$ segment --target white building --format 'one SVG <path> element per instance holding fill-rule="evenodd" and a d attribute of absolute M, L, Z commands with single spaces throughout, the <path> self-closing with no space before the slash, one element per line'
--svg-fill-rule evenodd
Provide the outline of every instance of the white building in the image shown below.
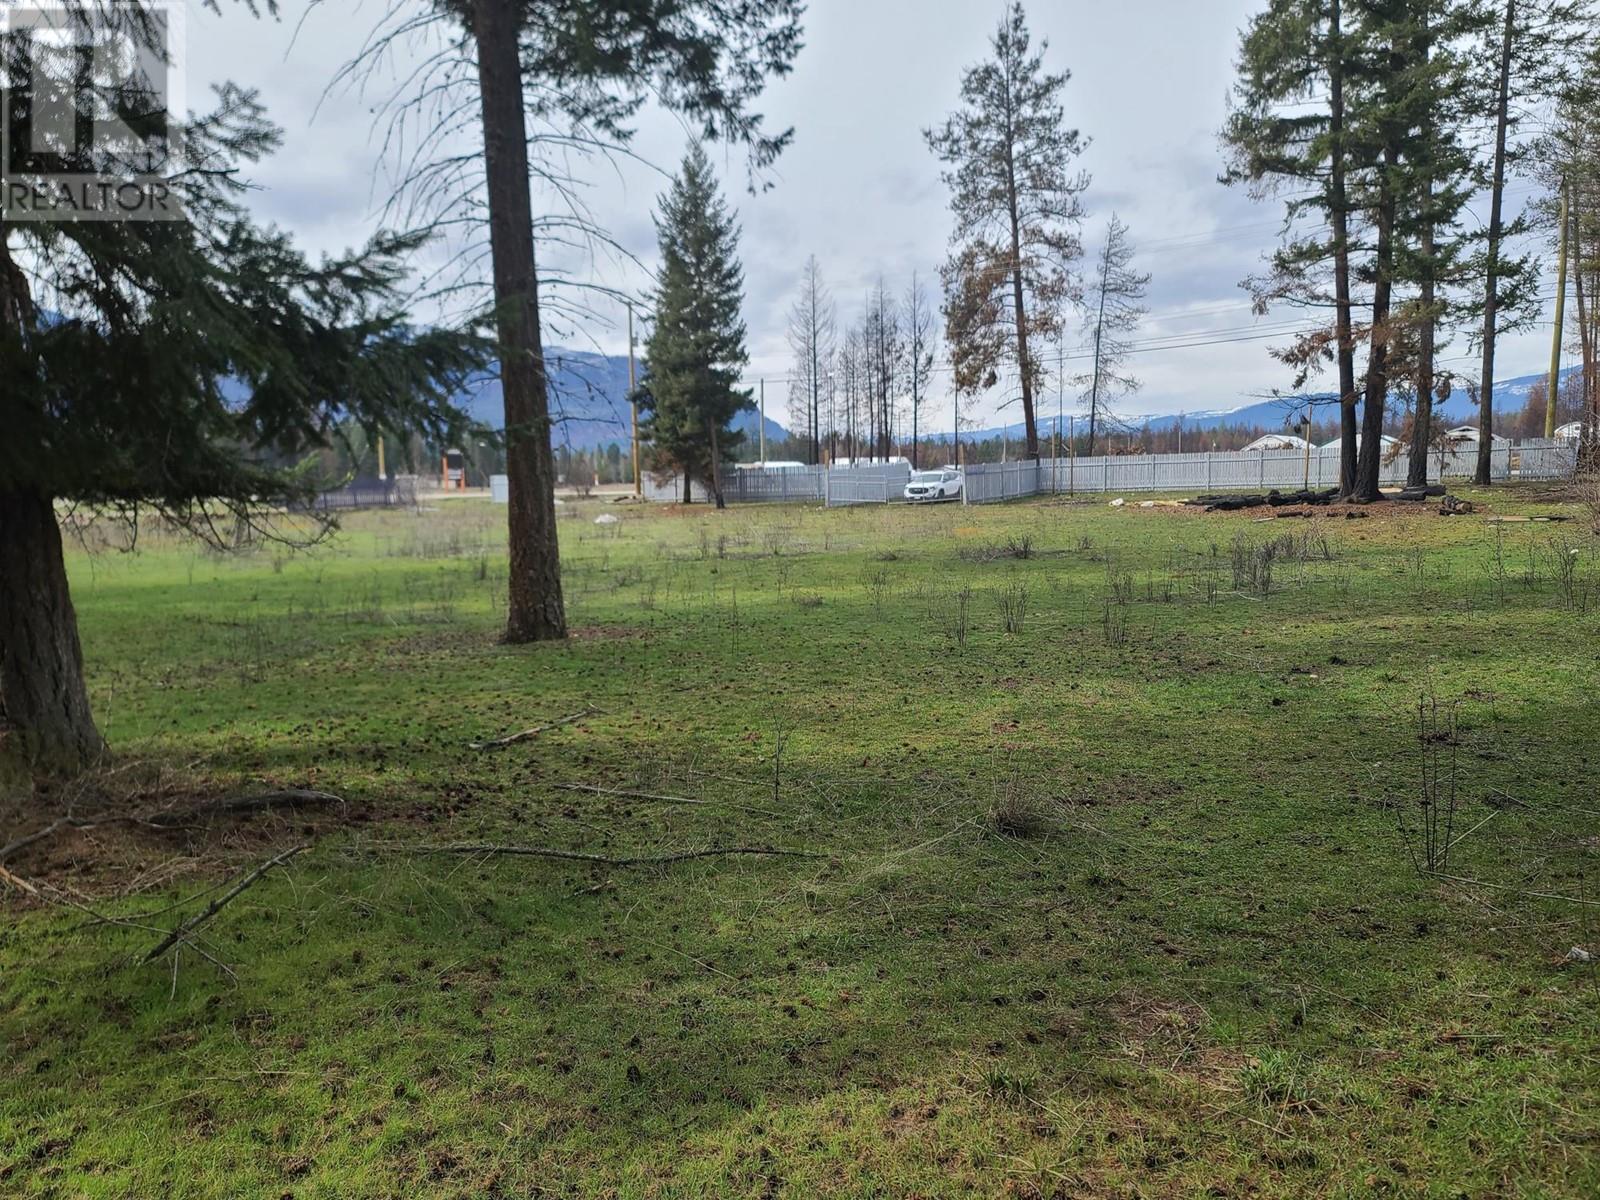
<path fill-rule="evenodd" d="M 1300 436 L 1285 434 L 1268 434 L 1243 447 L 1244 452 L 1282 451 L 1289 450 L 1306 450 L 1310 444 Z"/>
<path fill-rule="evenodd" d="M 1562 425 L 1554 430 L 1554 437 L 1559 440 L 1565 440 L 1576 441 L 1580 440 L 1582 433 L 1582 421 L 1575 421 Z"/>
<path fill-rule="evenodd" d="M 1380 436 L 1380 447 L 1386 452 L 1400 444 L 1398 439 L 1386 434 Z M 1321 449 L 1339 451 L 1342 446 L 1342 437 L 1322 445 Z M 1361 436 L 1358 432 L 1356 439 L 1356 445 L 1358 453 L 1361 443 Z"/>
<path fill-rule="evenodd" d="M 1477 427 L 1469 425 L 1462 425 L 1446 431 L 1442 436 L 1444 441 L 1450 445 L 1456 447 L 1468 445 L 1477 445 L 1480 440 L 1480 433 Z M 1507 439 L 1499 435 L 1492 435 L 1492 444 L 1509 444 Z"/>

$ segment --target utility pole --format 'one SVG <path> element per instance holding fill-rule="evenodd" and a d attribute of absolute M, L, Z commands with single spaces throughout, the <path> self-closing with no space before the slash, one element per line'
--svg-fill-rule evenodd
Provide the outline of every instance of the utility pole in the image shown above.
<path fill-rule="evenodd" d="M 636 382 L 634 322 L 633 307 L 631 301 L 627 303 L 628 315 L 628 369 L 629 393 L 632 411 L 632 451 L 634 495 L 636 499 L 642 497 L 642 479 L 640 465 L 639 419 L 637 398 L 635 394 Z"/>
<path fill-rule="evenodd" d="M 1564 180 L 1561 189 L 1558 277 L 1545 417 L 1545 439 L 1553 439 L 1557 421 L 1557 405 L 1561 355 L 1563 336 L 1565 294 L 1567 289 L 1569 214 L 1568 188 Z"/>
<path fill-rule="evenodd" d="M 955 464 L 958 469 L 962 467 L 961 448 L 959 433 L 959 398 L 960 394 L 957 389 L 952 388 L 953 402 L 953 424 L 954 454 Z M 963 484 L 963 494 L 965 494 L 965 488 Z"/>
<path fill-rule="evenodd" d="M 1058 342 L 1058 412 L 1052 447 L 1052 494 L 1057 493 L 1058 462 L 1060 455 L 1061 424 L 1064 411 L 1064 350 Z"/>
<path fill-rule="evenodd" d="M 1311 450 L 1311 410 L 1308 404 L 1301 425 L 1304 443 L 1304 469 L 1303 490 L 1309 491 L 1309 485 Z"/>
<path fill-rule="evenodd" d="M 1058 406 L 1058 415 L 1052 440 L 1052 454 L 1051 458 L 1052 464 L 1051 489 L 1052 495 L 1057 493 L 1058 464 L 1060 455 L 1061 437 L 1061 423 L 1062 417 Z"/>
<path fill-rule="evenodd" d="M 759 392 L 760 396 L 759 427 L 760 461 L 764 466 L 767 460 L 765 430 L 765 381 L 763 377 L 760 381 Z"/>
<path fill-rule="evenodd" d="M 1068 421 L 1069 488 L 1069 495 L 1075 494 L 1075 418 L 1069 416 Z"/>
<path fill-rule="evenodd" d="M 387 481 L 387 477 L 385 461 L 385 449 L 383 436 L 380 432 L 377 437 L 376 449 L 378 474 L 380 481 Z"/>

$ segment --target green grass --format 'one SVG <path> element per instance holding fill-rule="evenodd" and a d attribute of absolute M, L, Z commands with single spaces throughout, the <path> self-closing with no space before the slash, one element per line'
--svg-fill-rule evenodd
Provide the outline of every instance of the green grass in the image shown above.
<path fill-rule="evenodd" d="M 1600 910 L 1550 896 L 1596 899 L 1600 546 L 1581 523 L 1492 526 L 1477 518 L 1295 522 L 1063 502 L 973 509 L 623 513 L 614 532 L 591 524 L 599 506 L 573 505 L 562 529 L 571 642 L 518 648 L 496 643 L 505 596 L 503 509 L 455 501 L 430 512 L 356 516 L 335 544 L 309 554 L 220 557 L 156 539 L 136 555 L 75 553 L 71 568 L 94 704 L 119 760 L 149 788 L 314 785 L 350 798 L 344 819 L 270 816 L 187 838 L 99 834 L 13 862 L 136 922 L 300 837 L 315 847 L 221 912 L 204 944 L 237 978 L 192 953 L 145 968 L 127 965 L 155 936 L 10 894 L 0 940 L 0 1194 L 23 1196 L 1592 1196 L 1600 1193 L 1600 998 L 1593 969 L 1559 965 L 1573 944 L 1599 951 Z M 1492 888 L 1419 875 L 1396 824 L 1415 821 L 1418 696 L 1459 703 L 1460 833 L 1448 872 Z M 396 844 L 510 841 L 616 855 L 742 844 L 809 850 L 823 858 L 720 858 L 646 869 L 419 855 Z M 1266 593 L 1236 590 L 1232 557 L 1282 534 L 1310 535 L 1310 556 L 1277 561 Z M 554 720 L 594 704 L 596 716 L 491 754 L 466 743 Z M 1487 498 L 1502 512 L 1566 512 L 1539 493 L 1502 489 Z M 565 781 L 696 798 L 695 806 L 560 790 Z M 1027 592 L 1020 631 L 1004 633 L 1000 596 Z M 128 877 L 154 869 L 160 886 L 117 897 Z M 775 796 L 772 750 L 787 738 Z"/>

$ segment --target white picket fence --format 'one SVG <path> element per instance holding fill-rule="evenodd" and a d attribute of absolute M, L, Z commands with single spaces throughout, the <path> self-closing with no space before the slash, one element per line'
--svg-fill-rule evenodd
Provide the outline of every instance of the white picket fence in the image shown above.
<path fill-rule="evenodd" d="M 980 504 L 1051 493 L 1188 492 L 1192 493 L 1316 489 L 1334 486 L 1339 480 L 1339 450 L 1314 448 L 1308 455 L 1302 450 L 1070 458 L 969 466 L 965 472 L 966 502 Z M 1496 480 L 1564 478 L 1575 466 L 1574 443 L 1542 439 L 1494 445 L 1491 454 L 1491 474 Z M 1429 455 L 1428 476 L 1431 482 L 1473 476 L 1476 468 L 1476 448 L 1471 446 L 1444 455 Z M 1380 485 L 1403 486 L 1409 475 L 1409 453 L 1380 463 Z"/>
<path fill-rule="evenodd" d="M 1061 458 L 966 466 L 963 501 L 972 505 L 1049 494 L 1145 492 L 1232 492 L 1327 488 L 1338 483 L 1340 465 L 1338 448 L 1313 448 L 1309 455 L 1303 450 Z M 896 464 L 846 467 L 728 468 L 723 475 L 724 499 L 729 503 L 822 501 L 831 507 L 902 502 L 911 468 Z M 1573 473 L 1577 446 L 1571 441 L 1536 439 L 1493 446 L 1491 472 L 1496 480 L 1561 478 Z M 1428 476 L 1431 482 L 1472 477 L 1476 468 L 1476 447 L 1429 455 Z M 679 503 L 683 495 L 681 478 L 657 480 L 648 474 L 643 487 L 648 500 Z M 1409 454 L 1404 452 L 1380 465 L 1380 483 L 1387 487 L 1402 486 L 1409 474 Z M 697 482 L 692 490 L 696 504 L 709 501 L 708 490 Z"/>

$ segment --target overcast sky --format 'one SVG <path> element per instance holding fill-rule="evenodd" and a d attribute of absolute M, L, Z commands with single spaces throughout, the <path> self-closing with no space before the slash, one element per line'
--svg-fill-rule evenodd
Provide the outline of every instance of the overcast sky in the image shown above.
<path fill-rule="evenodd" d="M 1235 408 L 1291 382 L 1269 353 L 1276 335 L 1298 323 L 1292 311 L 1254 318 L 1238 285 L 1274 243 L 1278 209 L 1220 185 L 1217 131 L 1224 118 L 1237 32 L 1263 0 L 1052 0 L 1027 6 L 1034 38 L 1048 38 L 1047 66 L 1073 74 L 1064 96 L 1068 119 L 1092 141 L 1081 163 L 1092 175 L 1084 237 L 1092 252 L 1111 211 L 1130 225 L 1140 268 L 1151 273 L 1150 315 L 1137 337 L 1153 347 L 1133 359 L 1145 390 L 1118 405 L 1125 414 Z M 917 272 L 934 292 L 949 230 L 947 195 L 921 133 L 954 107 L 962 69 L 985 55 L 1003 0 L 810 0 L 804 46 L 791 75 L 770 88 L 761 107 L 770 128 L 795 127 L 795 141 L 769 176 L 771 189 L 748 195 L 743 154 L 713 150 L 743 228 L 752 383 L 765 376 L 769 415 L 785 421 L 786 323 L 805 257 L 815 253 L 839 304 L 841 326 L 855 317 L 864 294 L 881 274 L 898 294 Z M 205 84 L 225 78 L 258 89 L 285 132 L 285 149 L 254 171 L 256 212 L 292 230 L 310 248 L 332 250 L 362 241 L 380 223 L 394 160 L 384 156 L 382 105 L 394 75 L 383 76 L 361 94 L 328 86 L 385 15 L 384 0 L 283 1 L 281 20 L 255 20 L 226 5 L 220 17 L 191 6 L 189 103 L 200 106 Z M 642 293 L 656 257 L 650 211 L 686 146 L 686 132 L 671 116 L 644 113 L 633 149 L 645 161 L 579 164 L 592 215 L 643 267 L 616 253 L 546 248 L 544 266 L 627 293 Z M 616 304 L 597 297 L 595 316 L 558 331 L 567 345 L 624 353 L 627 342 Z M 1548 328 L 1504 340 L 1498 377 L 1538 372 L 1547 362 Z M 998 389 L 974 414 L 980 419 L 1021 420 Z M 407 44 L 393 64 L 397 74 L 432 45 L 425 39 Z M 1082 328 L 1073 327 L 1066 353 L 1081 348 Z M 1532 190 L 1513 183 L 1513 208 Z M 1055 413 L 1054 387 L 1043 412 Z M 1464 342 L 1444 353 L 1466 356 Z"/>

